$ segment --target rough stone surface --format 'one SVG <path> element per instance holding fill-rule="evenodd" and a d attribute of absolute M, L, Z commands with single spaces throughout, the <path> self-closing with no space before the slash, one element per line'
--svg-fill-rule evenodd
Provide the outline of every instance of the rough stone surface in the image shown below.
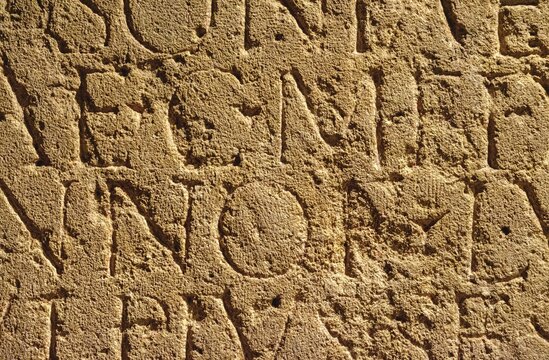
<path fill-rule="evenodd" d="M 0 15 L 0 359 L 187 359 L 274 360 L 367 359 L 549 359 L 549 0 L 1 0 Z"/>

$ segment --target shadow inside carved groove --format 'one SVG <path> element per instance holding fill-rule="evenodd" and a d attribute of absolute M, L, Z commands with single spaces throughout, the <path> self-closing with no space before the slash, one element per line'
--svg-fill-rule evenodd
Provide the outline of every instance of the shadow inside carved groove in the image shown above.
<path fill-rule="evenodd" d="M 446 20 L 452 34 L 455 40 L 459 43 L 463 45 L 464 40 L 468 33 L 464 26 L 460 22 L 457 16 L 455 7 L 459 4 L 454 0 L 441 0 L 441 2 Z"/>

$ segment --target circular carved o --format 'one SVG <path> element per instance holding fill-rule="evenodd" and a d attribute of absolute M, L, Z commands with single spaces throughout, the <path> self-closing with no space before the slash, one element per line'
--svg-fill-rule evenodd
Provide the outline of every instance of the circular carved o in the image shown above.
<path fill-rule="evenodd" d="M 307 225 L 302 208 L 294 196 L 289 191 L 259 183 L 252 183 L 237 189 L 228 200 L 220 219 L 221 247 L 225 257 L 236 271 L 245 275 L 256 277 L 269 277 L 283 274 L 302 256 L 307 235 Z"/>

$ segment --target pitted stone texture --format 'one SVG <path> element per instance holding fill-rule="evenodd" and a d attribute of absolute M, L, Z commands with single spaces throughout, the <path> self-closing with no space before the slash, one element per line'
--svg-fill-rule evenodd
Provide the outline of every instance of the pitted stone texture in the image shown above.
<path fill-rule="evenodd" d="M 117 359 L 344 360 L 381 359 L 549 359 L 549 0 L 2 0 L 0 8 L 0 359 Z"/>
<path fill-rule="evenodd" d="M 194 45 L 206 34 L 211 15 L 208 1 L 202 0 L 185 1 L 181 0 L 142 1 L 134 0 L 124 0 L 127 24 L 131 32 L 139 42 L 149 49 L 156 52 L 177 53 L 190 49 Z"/>

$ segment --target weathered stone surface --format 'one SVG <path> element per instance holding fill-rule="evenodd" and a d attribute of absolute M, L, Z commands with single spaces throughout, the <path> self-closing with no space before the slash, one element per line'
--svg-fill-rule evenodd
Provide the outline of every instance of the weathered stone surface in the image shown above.
<path fill-rule="evenodd" d="M 545 0 L 187 0 L 0 0 L 0 359 L 248 359 L 549 359 L 549 2 Z"/>

